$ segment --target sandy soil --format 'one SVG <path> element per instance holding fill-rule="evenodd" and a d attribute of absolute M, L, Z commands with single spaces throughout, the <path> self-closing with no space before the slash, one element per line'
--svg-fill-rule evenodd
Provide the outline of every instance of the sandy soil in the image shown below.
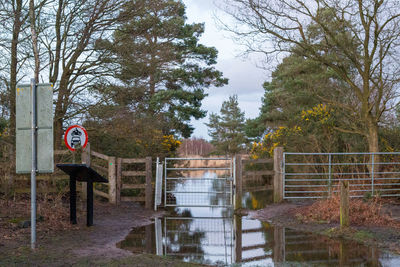
<path fill-rule="evenodd" d="M 311 204 L 310 202 L 304 202 L 300 203 L 283 203 L 270 205 L 263 209 L 255 211 L 249 211 L 249 217 L 263 221 L 271 222 L 272 224 L 290 228 L 297 230 L 326 235 L 331 237 L 342 238 L 353 240 L 366 245 L 377 246 L 382 249 L 390 251 L 397 254 L 400 254 L 400 229 L 388 227 L 368 226 L 351 226 L 347 231 L 340 230 L 339 224 L 333 223 L 305 223 L 297 219 L 296 215 L 300 209 L 300 208 Z M 387 213 L 391 214 L 396 220 L 400 220 L 400 205 L 392 204 L 385 204 L 384 207 Z"/>

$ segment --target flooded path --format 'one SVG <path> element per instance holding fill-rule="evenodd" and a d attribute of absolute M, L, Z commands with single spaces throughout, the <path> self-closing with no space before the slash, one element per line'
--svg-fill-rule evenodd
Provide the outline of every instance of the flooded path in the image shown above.
<path fill-rule="evenodd" d="M 227 266 L 271 266 L 292 265 L 335 266 L 400 266 L 400 257 L 381 251 L 377 248 L 364 246 L 350 241 L 336 240 L 321 236 L 272 225 L 268 223 L 243 217 L 235 216 L 231 208 L 211 207 L 174 207 L 166 217 L 154 220 L 154 224 L 135 229 L 122 241 L 116 246 L 137 253 L 151 253 L 180 259 L 186 262 L 192 262 L 210 265 Z M 272 192 L 264 191 L 246 192 L 243 198 L 243 206 L 250 209 L 257 209 L 262 208 L 271 203 Z M 207 198 L 202 194 L 201 202 L 215 204 L 224 199 L 224 195 L 208 194 Z M 185 191 L 189 187 L 193 188 L 193 182 L 183 182 L 175 187 L 175 191 Z M 187 201 L 185 194 L 174 194 L 176 202 Z M 218 184 L 207 182 L 206 186 L 212 186 Z M 210 178 L 213 174 L 207 173 L 203 176 Z"/>

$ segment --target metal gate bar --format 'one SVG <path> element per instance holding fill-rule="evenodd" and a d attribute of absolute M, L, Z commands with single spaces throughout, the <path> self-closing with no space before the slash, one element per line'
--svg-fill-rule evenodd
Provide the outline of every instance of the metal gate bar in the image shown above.
<path fill-rule="evenodd" d="M 233 169 L 234 164 L 232 158 L 165 158 L 164 163 L 164 200 L 165 206 L 180 207 L 233 207 Z M 181 162 L 186 161 L 206 161 L 214 164 L 197 163 L 194 167 L 189 167 Z M 221 164 L 216 164 L 215 161 L 225 161 Z M 199 174 L 200 171 L 204 173 Z M 211 165 L 209 168 L 207 165 Z"/>
<path fill-rule="evenodd" d="M 351 197 L 364 197 L 366 193 L 373 196 L 378 194 L 383 197 L 395 197 L 400 196 L 400 152 L 358 153 L 292 153 L 284 152 L 283 157 L 283 199 L 290 199 L 313 198 L 324 198 L 340 191 L 338 187 L 340 181 L 349 181 Z"/>

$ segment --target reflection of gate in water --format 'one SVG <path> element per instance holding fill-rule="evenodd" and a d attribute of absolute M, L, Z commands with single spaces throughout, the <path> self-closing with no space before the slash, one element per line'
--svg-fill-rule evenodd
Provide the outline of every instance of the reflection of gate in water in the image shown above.
<path fill-rule="evenodd" d="M 165 206 L 178 207 L 233 207 L 233 201 L 234 168 L 235 162 L 231 158 L 165 158 L 164 181 L 164 186 L 165 190 L 164 199 Z"/>
<path fill-rule="evenodd" d="M 182 260 L 186 261 L 210 264 L 222 264 L 227 265 L 235 262 L 234 255 L 234 240 L 233 217 L 164 217 L 164 255 L 169 256 L 173 256 Z"/>

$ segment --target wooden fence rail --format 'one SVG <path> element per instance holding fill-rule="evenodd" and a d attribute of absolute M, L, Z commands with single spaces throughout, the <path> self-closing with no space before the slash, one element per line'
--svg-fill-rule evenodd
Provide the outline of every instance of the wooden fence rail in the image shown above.
<path fill-rule="evenodd" d="M 122 201 L 128 201 L 143 202 L 146 208 L 150 209 L 153 198 L 152 173 L 152 157 L 142 158 L 119 158 L 110 156 L 94 151 L 90 149 L 90 143 L 81 154 L 73 153 L 68 150 L 55 150 L 54 153 L 56 161 L 55 164 L 60 163 L 78 163 L 77 160 L 91 167 L 109 180 L 109 184 L 96 184 L 93 191 L 95 195 L 106 199 L 111 203 L 118 204 Z M 38 188 L 38 193 L 53 193 L 57 191 L 54 185 L 56 181 L 65 181 L 65 185 L 69 182 L 69 177 L 56 168 L 53 174 L 42 174 L 37 176 L 37 182 L 42 184 Z M 15 175 L 14 182 L 19 182 L 19 186 L 15 193 L 19 194 L 29 193 L 30 189 L 29 185 L 30 179 L 27 175 Z M 136 190 L 139 195 L 132 196 L 122 194 L 124 190 Z M 78 189 L 85 198 L 86 195 L 86 184 L 82 182 L 82 186 Z M 127 179 L 128 181 L 124 178 L 139 178 L 137 179 Z M 125 169 L 126 166 L 131 167 L 131 169 Z"/>

